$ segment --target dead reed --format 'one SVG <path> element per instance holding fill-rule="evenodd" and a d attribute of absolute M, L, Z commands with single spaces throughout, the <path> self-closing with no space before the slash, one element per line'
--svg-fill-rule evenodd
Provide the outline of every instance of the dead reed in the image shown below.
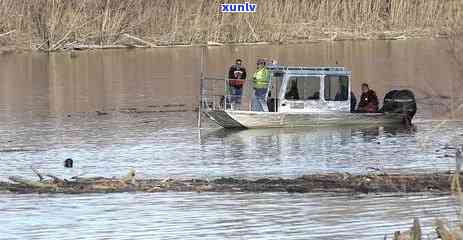
<path fill-rule="evenodd" d="M 161 45 L 204 43 L 211 42 L 231 43 L 308 41 L 326 39 L 349 39 L 415 37 L 430 37 L 445 32 L 456 15 L 461 15 L 463 0 L 430 0 L 426 1 L 406 0 L 315 0 L 308 1 L 270 0 L 260 0 L 250 1 L 257 4 L 257 12 L 252 14 L 220 13 L 219 4 L 231 1 L 211 0 L 67 0 L 0 0 L 0 46 L 10 45 L 28 49 L 55 50 L 78 45 L 113 45 L 122 44 Z M 1 35 L 11 31 L 15 32 L 5 35 Z"/>

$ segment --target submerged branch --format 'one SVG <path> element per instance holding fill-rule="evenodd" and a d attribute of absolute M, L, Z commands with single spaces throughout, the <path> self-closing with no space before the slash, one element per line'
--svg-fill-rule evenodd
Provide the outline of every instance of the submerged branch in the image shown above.
<path fill-rule="evenodd" d="M 39 180 L 39 181 L 43 181 L 44 179 L 44 178 L 41 173 L 38 172 L 38 170 L 31 166 L 31 170 L 38 176 Z"/>

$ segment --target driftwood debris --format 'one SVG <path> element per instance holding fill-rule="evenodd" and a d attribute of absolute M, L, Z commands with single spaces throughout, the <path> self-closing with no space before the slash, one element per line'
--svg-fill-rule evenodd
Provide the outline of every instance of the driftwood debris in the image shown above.
<path fill-rule="evenodd" d="M 157 47 L 157 45 L 148 41 L 142 39 L 128 34 L 124 34 L 125 37 L 132 39 L 146 45 L 150 47 Z"/>
<path fill-rule="evenodd" d="M 450 228 L 447 222 L 441 219 L 436 219 L 434 223 L 434 231 L 438 238 L 442 240 L 463 240 L 463 223 L 460 222 L 454 229 Z M 459 200 L 461 204 L 463 200 L 463 196 L 461 188 L 461 181 L 460 176 L 461 172 L 461 168 L 463 161 L 462 150 L 463 152 L 463 147 L 459 147 L 461 148 L 457 148 L 455 158 L 456 165 L 456 169 L 449 178 L 451 192 L 456 194 L 457 199 Z M 404 232 L 396 231 L 393 235 L 393 240 L 419 240 L 423 239 L 422 236 L 421 227 L 417 218 L 415 218 L 413 225 L 410 230 Z M 384 239 L 388 239 L 386 235 Z M 463 220 L 461 217 L 459 221 Z M 459 205 L 462 207 L 463 205 Z"/>
<path fill-rule="evenodd" d="M 452 229 L 448 225 L 447 220 L 437 219 L 434 222 L 434 232 L 439 239 L 444 240 L 463 240 L 463 225 L 461 224 Z M 403 232 L 397 231 L 394 233 L 392 239 L 395 240 L 420 240 L 424 239 L 422 236 L 421 227 L 418 219 L 415 217 L 412 227 L 408 230 Z M 384 238 L 387 239 L 387 237 Z"/>
<path fill-rule="evenodd" d="M 460 188 L 461 184 L 460 171 L 463 159 L 461 153 L 462 149 L 458 149 L 456 153 L 456 171 L 451 172 L 427 173 L 389 174 L 376 171 L 365 175 L 353 175 L 346 173 L 332 173 L 305 175 L 297 178 L 262 178 L 254 180 L 222 177 L 214 180 L 190 179 L 137 179 L 135 170 L 130 170 L 126 176 L 121 178 L 106 178 L 102 177 L 88 178 L 77 176 L 70 179 L 62 179 L 50 174 L 41 174 L 37 169 L 31 168 L 39 179 L 35 181 L 13 176 L 9 178 L 10 182 L 0 182 L 0 191 L 20 193 L 94 193 L 138 191 L 143 192 L 162 192 L 166 191 L 185 192 L 284 192 L 297 193 L 320 192 L 347 193 L 394 192 L 457 192 L 459 197 L 463 197 Z M 422 234 L 414 233 L 415 239 Z M 416 220 L 416 225 L 420 224 Z"/>
<path fill-rule="evenodd" d="M 379 173 L 363 175 L 355 175 L 336 173 L 306 175 L 298 178 L 264 178 L 253 180 L 230 178 L 220 178 L 213 180 L 191 179 L 187 180 L 179 179 L 136 179 L 135 171 L 131 170 L 125 178 L 105 178 L 101 177 L 91 178 L 85 178 L 79 177 L 68 180 L 59 178 L 52 175 L 44 175 L 33 169 L 39 178 L 38 182 L 18 177 L 9 177 L 10 182 L 0 182 L 0 189 L 18 193 L 84 193 L 137 191 L 144 192 L 161 192 L 165 191 L 188 192 L 285 192 L 296 193 L 319 192 L 359 193 L 380 192 L 449 192 L 452 175 L 450 172 L 435 173 L 429 174 L 424 173 L 414 174 L 390 174 Z"/>
<path fill-rule="evenodd" d="M 422 238 L 421 227 L 418 218 L 414 218 L 413 225 L 410 230 L 403 232 L 397 231 L 394 233 L 393 240 L 421 240 Z"/>
<path fill-rule="evenodd" d="M 460 177 L 460 174 L 463 161 L 462 151 L 463 149 L 457 149 L 455 157 L 456 163 L 455 173 L 452 178 L 451 186 L 451 190 L 454 192 L 460 193 L 461 195 Z"/>
<path fill-rule="evenodd" d="M 5 33 L 0 33 L 0 37 L 6 36 L 16 32 L 16 30 L 13 30 L 9 31 Z"/>
<path fill-rule="evenodd" d="M 463 226 L 461 223 L 453 229 L 449 228 L 447 221 L 440 219 L 436 219 L 434 223 L 434 229 L 435 233 L 439 239 L 444 240 L 463 240 Z M 421 233 L 421 227 L 419 223 L 417 218 L 415 218 L 413 225 L 410 230 L 403 232 L 398 231 L 393 234 L 393 240 L 423 240 Z"/>

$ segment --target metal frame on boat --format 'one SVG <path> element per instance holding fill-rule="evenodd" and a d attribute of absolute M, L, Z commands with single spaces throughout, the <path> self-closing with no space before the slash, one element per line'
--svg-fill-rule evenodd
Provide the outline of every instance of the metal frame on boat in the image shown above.
<path fill-rule="evenodd" d="M 217 77 L 202 77 L 201 82 L 200 107 L 199 111 L 204 113 L 208 118 L 225 128 L 259 128 L 282 127 L 298 127 L 332 125 L 350 125 L 354 124 L 367 125 L 401 124 L 406 122 L 410 123 L 412 116 L 405 111 L 396 111 L 372 113 L 366 113 L 352 112 L 351 105 L 351 72 L 343 67 L 301 67 L 269 64 L 265 67 L 271 72 L 264 103 L 263 111 L 251 111 L 249 106 L 243 104 L 239 105 L 231 101 L 232 97 L 228 88 L 228 79 Z M 291 91 L 297 96 L 288 96 Z"/>

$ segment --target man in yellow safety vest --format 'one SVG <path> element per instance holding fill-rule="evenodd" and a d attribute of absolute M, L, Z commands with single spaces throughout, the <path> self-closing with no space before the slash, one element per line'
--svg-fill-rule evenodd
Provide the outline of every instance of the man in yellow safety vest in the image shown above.
<path fill-rule="evenodd" d="M 263 110 L 267 108 L 265 101 L 264 103 L 266 93 L 267 93 L 268 82 L 270 77 L 270 74 L 265 65 L 266 65 L 265 60 L 261 59 L 260 58 L 257 62 L 257 69 L 253 76 L 253 81 L 254 95 L 252 101 L 251 110 L 254 111 L 265 111 Z"/>

